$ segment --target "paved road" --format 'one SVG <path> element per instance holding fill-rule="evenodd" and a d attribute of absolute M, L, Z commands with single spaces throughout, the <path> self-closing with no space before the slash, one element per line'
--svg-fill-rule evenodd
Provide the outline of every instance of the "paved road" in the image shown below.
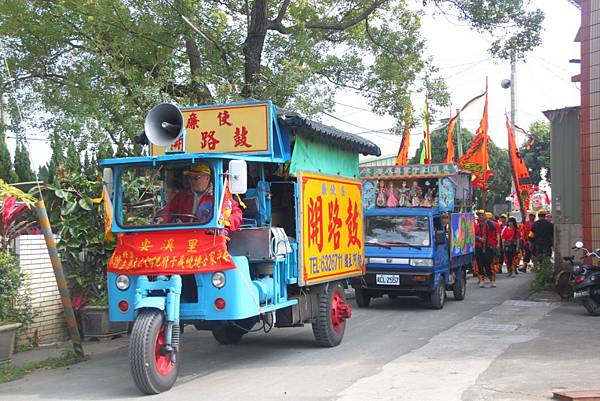
<path fill-rule="evenodd" d="M 269 334 L 248 334 L 239 346 L 222 346 L 217 344 L 210 333 L 188 329 L 183 336 L 182 366 L 178 382 L 172 390 L 149 399 L 174 400 L 353 400 L 380 399 L 417 400 L 488 399 L 490 395 L 481 391 L 493 388 L 493 382 L 481 387 L 478 382 L 515 345 L 532 341 L 541 336 L 536 327 L 557 305 L 509 301 L 525 299 L 532 274 L 510 278 L 499 278 L 498 288 L 478 289 L 474 280 L 469 281 L 465 301 L 454 301 L 450 293 L 444 310 L 430 310 L 416 299 L 375 299 L 369 309 L 357 309 L 356 304 L 342 344 L 336 348 L 324 349 L 315 346 L 310 325 L 303 328 L 275 329 Z M 89 361 L 64 369 L 32 373 L 24 379 L 0 386 L 0 400 L 123 400 L 141 397 L 129 375 L 127 348 L 123 347 L 117 352 L 95 356 Z M 519 371 L 509 364 L 506 369 L 518 375 Z M 589 319 L 582 313 L 577 308 L 578 319 Z M 540 384 L 538 394 L 548 391 Z"/>

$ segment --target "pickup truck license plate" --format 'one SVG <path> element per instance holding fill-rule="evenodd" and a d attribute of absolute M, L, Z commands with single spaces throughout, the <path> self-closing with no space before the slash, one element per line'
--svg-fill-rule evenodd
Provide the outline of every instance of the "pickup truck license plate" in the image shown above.
<path fill-rule="evenodd" d="M 399 275 L 389 274 L 376 274 L 376 284 L 381 285 L 398 285 L 400 284 L 400 280 Z"/>

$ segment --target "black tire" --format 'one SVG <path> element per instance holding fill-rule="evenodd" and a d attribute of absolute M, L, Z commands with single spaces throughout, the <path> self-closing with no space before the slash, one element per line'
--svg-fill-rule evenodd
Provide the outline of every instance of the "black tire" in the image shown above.
<path fill-rule="evenodd" d="M 318 313 L 312 324 L 312 328 L 315 339 L 318 345 L 322 347 L 333 347 L 340 344 L 344 335 L 346 322 L 345 318 L 341 318 L 339 307 L 345 303 L 344 287 L 338 282 L 333 282 L 326 285 L 326 291 L 318 296 Z"/>
<path fill-rule="evenodd" d="M 453 295 L 455 300 L 461 301 L 465 299 L 466 293 L 466 272 L 462 271 L 460 273 L 460 277 L 455 279 L 456 280 L 453 286 Z"/>
<path fill-rule="evenodd" d="M 171 362 L 171 353 L 165 354 L 158 350 L 164 340 L 163 333 L 164 314 L 157 310 L 145 310 L 140 312 L 136 318 L 131 332 L 129 354 L 131 374 L 138 389 L 145 394 L 157 394 L 169 390 L 176 381 L 180 362 L 180 353 L 177 353 L 176 362 Z"/>
<path fill-rule="evenodd" d="M 445 279 L 442 275 L 437 285 L 434 289 L 430 294 L 430 307 L 433 309 L 442 309 L 444 305 L 446 297 Z"/>
<path fill-rule="evenodd" d="M 357 304 L 359 308 L 368 308 L 370 303 L 371 297 L 364 289 L 355 288 L 355 297 Z"/>
<path fill-rule="evenodd" d="M 600 316 L 600 302 L 590 297 L 586 298 L 584 298 L 582 302 L 588 313 L 594 316 Z"/>
<path fill-rule="evenodd" d="M 223 345 L 231 345 L 238 344 L 241 340 L 243 336 L 247 331 L 227 323 L 218 326 L 212 329 L 212 334 L 216 341 Z"/>
<path fill-rule="evenodd" d="M 567 300 L 573 298 L 573 287 L 571 283 L 571 272 L 564 271 L 559 273 L 559 274 L 555 281 L 555 289 L 559 296 L 563 299 Z"/>

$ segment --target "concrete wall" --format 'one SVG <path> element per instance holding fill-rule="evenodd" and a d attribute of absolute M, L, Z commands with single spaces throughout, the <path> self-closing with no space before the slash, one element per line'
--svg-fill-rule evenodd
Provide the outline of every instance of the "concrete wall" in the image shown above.
<path fill-rule="evenodd" d="M 551 149 L 552 195 L 552 215 L 554 223 L 563 224 L 582 224 L 582 218 L 581 208 L 582 196 L 581 168 L 580 149 L 580 135 L 579 106 L 543 112 L 550 121 Z"/>
<path fill-rule="evenodd" d="M 582 224 L 564 224 L 554 223 L 554 265 L 555 271 L 559 271 L 568 267 L 568 263 L 563 262 L 563 257 L 572 255 L 574 251 L 571 249 L 576 241 L 583 241 Z M 580 257 L 580 254 L 576 255 Z"/>
<path fill-rule="evenodd" d="M 67 338 L 66 325 L 64 321 L 61 300 L 43 235 L 25 235 L 17 238 L 15 246 L 15 252 L 19 258 L 22 271 L 28 275 L 33 307 L 39 312 L 38 316 L 26 332 L 20 334 L 17 339 L 17 344 L 27 344 L 32 343 L 38 345 L 50 344 Z"/>

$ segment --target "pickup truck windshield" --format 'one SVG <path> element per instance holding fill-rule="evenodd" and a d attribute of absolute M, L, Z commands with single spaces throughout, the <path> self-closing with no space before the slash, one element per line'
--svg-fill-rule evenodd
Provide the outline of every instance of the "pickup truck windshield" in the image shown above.
<path fill-rule="evenodd" d="M 368 216 L 366 220 L 365 239 L 366 244 L 372 243 L 383 244 L 387 246 L 416 246 L 418 247 L 430 245 L 429 219 L 427 216 Z"/>

